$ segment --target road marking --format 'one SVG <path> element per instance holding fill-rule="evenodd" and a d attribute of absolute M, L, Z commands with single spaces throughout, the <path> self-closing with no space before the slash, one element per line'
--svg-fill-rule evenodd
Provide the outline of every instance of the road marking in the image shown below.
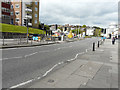
<path fill-rule="evenodd" d="M 66 61 L 70 61 L 68 62 L 76 60 L 79 54 L 80 55 L 86 53 L 84 52 L 76 54 L 75 58 L 74 58 Z"/>
<path fill-rule="evenodd" d="M 39 52 L 34 52 L 36 53 L 29 54 L 24 56 L 25 58 L 36 54 Z"/>
<path fill-rule="evenodd" d="M 86 49 L 86 52 L 88 52 L 88 49 Z"/>
<path fill-rule="evenodd" d="M 44 51 L 39 51 L 39 53 L 44 52 L 51 52 L 48 50 Z"/>
<path fill-rule="evenodd" d="M 10 87 L 10 89 L 16 88 L 27 84 L 33 82 L 34 79 L 29 80 L 27 81 L 14 86 Z"/>
<path fill-rule="evenodd" d="M 23 57 L 21 56 L 17 57 L 7 58 L 0 59 L 2 61 L 3 60 L 14 59 L 18 59 Z"/>
<path fill-rule="evenodd" d="M 51 72 L 54 68 L 58 66 L 58 64 L 55 64 L 52 68 L 47 71 L 46 72 L 43 76 L 43 77 L 47 76 L 49 72 Z"/>
<path fill-rule="evenodd" d="M 17 48 L 13 48 L 1 49 L 0 50 L 5 50 L 3 51 L 8 50 L 15 50 L 18 49 L 16 50 L 21 49 L 25 49 L 26 48 L 27 49 L 32 48 L 41 47 L 43 46 L 35 46 L 33 47 L 23 47 Z"/>

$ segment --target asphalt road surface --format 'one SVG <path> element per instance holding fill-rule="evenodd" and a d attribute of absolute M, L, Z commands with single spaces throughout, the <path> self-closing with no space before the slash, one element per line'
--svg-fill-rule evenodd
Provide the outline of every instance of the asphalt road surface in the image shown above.
<path fill-rule="evenodd" d="M 89 38 L 84 40 L 67 43 L 58 44 L 42 46 L 32 47 L 18 48 L 14 48 L 6 49 L 2 50 L 2 59 L 0 61 L 2 61 L 2 87 L 4 88 L 8 88 L 15 85 L 19 84 L 32 79 L 38 76 L 42 75 L 54 65 L 58 63 L 59 62 L 68 60 L 74 58 L 76 54 L 81 52 L 85 52 L 86 49 L 88 49 L 92 48 L 92 43 L 94 42 L 98 43 L 97 42 L 99 38 Z"/>

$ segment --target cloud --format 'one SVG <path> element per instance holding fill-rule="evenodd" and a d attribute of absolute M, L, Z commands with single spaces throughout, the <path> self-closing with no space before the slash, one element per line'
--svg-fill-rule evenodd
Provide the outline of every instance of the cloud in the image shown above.
<path fill-rule="evenodd" d="M 110 0 L 108 3 L 108 0 L 106 2 L 101 0 L 98 1 L 97 3 L 96 0 L 81 0 L 83 1 L 79 0 L 43 0 L 43 1 L 41 0 L 40 9 L 40 21 L 45 23 L 46 24 L 68 24 L 77 24 L 84 25 L 82 24 L 91 25 L 95 25 L 99 26 L 106 27 L 112 22 L 117 22 L 118 14 L 118 4 L 117 0 Z"/>

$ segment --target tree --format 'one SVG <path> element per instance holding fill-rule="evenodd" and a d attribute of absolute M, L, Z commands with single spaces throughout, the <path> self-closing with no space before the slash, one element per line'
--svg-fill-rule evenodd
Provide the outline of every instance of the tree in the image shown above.
<path fill-rule="evenodd" d="M 101 33 L 102 29 L 96 29 L 94 35 L 95 36 L 101 36 Z"/>
<path fill-rule="evenodd" d="M 50 29 L 49 25 L 44 25 L 45 30 L 49 31 Z"/>
<path fill-rule="evenodd" d="M 85 34 L 86 37 L 86 27 L 88 26 L 84 25 L 81 27 L 84 28 Z"/>
<path fill-rule="evenodd" d="M 86 25 L 83 25 L 82 28 L 86 28 Z"/>

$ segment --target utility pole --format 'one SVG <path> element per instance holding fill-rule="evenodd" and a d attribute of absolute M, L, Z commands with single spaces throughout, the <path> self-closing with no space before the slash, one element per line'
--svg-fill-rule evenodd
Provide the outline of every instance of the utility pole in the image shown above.
<path fill-rule="evenodd" d="M 27 16 L 26 24 L 27 28 L 27 45 L 28 43 L 28 14 Z M 28 13 L 28 9 L 27 7 L 27 11 Z"/>
<path fill-rule="evenodd" d="M 78 27 L 78 39 L 79 37 L 79 25 Z"/>

